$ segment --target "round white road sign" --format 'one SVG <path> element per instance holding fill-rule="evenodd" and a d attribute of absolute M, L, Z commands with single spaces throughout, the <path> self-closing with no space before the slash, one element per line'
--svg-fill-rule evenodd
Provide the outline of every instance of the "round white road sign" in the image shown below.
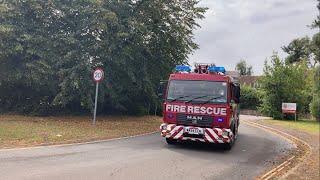
<path fill-rule="evenodd" d="M 93 74 L 93 79 L 95 82 L 99 82 L 102 81 L 103 77 L 104 77 L 104 73 L 102 69 L 101 68 L 97 68 L 97 70 L 96 68 Z"/>

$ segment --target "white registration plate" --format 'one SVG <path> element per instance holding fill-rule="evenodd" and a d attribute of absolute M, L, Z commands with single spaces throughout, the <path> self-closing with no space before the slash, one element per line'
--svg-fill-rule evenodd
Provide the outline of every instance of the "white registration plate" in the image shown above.
<path fill-rule="evenodd" d="M 186 133 L 190 134 L 194 134 L 199 135 L 204 134 L 204 132 L 202 128 L 192 127 L 186 127 L 185 130 Z"/>

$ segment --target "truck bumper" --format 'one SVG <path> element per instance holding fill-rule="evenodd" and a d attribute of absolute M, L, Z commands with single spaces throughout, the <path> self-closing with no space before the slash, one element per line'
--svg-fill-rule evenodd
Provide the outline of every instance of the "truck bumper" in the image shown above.
<path fill-rule="evenodd" d="M 226 143 L 230 143 L 234 135 L 233 134 L 231 130 L 231 129 L 212 128 L 208 128 L 196 127 L 202 129 L 203 134 L 193 135 L 195 134 L 189 134 L 185 129 L 189 127 L 194 127 L 192 126 L 185 126 L 173 124 L 168 124 L 164 123 L 160 125 L 161 136 L 162 136 L 166 138 L 184 141 L 187 140 L 203 142 L 214 143 L 221 144 Z"/>

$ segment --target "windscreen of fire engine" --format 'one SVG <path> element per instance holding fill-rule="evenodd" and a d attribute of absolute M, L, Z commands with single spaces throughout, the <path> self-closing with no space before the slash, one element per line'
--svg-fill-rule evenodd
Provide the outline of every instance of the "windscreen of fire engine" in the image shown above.
<path fill-rule="evenodd" d="M 196 81 L 176 80 L 172 80 L 171 82 L 170 80 L 168 91 L 167 100 L 185 101 L 202 102 L 212 102 L 223 103 L 227 102 L 227 83 L 225 82 L 203 81 Z"/>

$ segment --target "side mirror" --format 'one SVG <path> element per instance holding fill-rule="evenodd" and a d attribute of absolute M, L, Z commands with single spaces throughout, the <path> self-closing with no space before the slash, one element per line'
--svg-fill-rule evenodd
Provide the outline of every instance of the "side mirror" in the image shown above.
<path fill-rule="evenodd" d="M 232 86 L 232 102 L 239 103 L 240 101 L 240 86 L 238 85 L 232 84 L 231 88 Z"/>
<path fill-rule="evenodd" d="M 159 85 L 158 88 L 158 92 L 157 93 L 159 98 L 162 98 L 160 99 L 164 98 L 165 93 L 167 88 L 167 85 L 168 81 L 165 81 L 161 80 Z"/>
<path fill-rule="evenodd" d="M 235 86 L 235 100 L 238 104 L 240 101 L 240 86 Z"/>

